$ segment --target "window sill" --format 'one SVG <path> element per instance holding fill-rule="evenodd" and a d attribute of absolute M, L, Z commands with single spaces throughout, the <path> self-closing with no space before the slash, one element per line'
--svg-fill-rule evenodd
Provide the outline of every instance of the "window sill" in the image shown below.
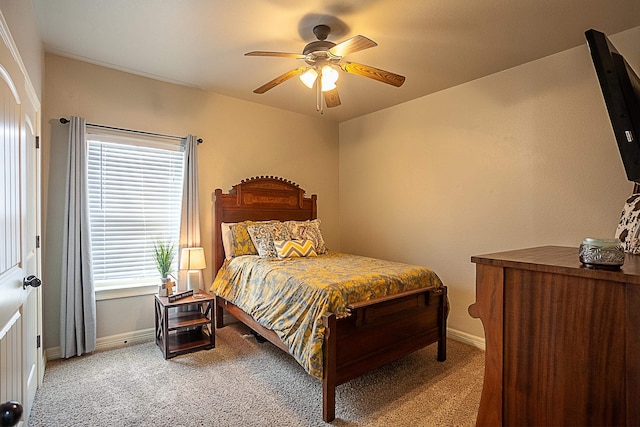
<path fill-rule="evenodd" d="M 133 286 L 117 286 L 101 288 L 97 288 L 95 291 L 95 301 L 134 297 L 146 295 L 150 295 L 158 293 L 158 285 L 154 284 L 155 285 Z"/>

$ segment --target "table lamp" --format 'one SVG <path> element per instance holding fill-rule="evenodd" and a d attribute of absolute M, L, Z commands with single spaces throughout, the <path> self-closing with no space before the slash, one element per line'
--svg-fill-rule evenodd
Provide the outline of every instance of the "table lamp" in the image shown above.
<path fill-rule="evenodd" d="M 181 270 L 188 270 L 187 273 L 188 283 L 187 290 L 193 290 L 195 294 L 200 290 L 200 274 L 199 270 L 206 268 L 204 253 L 203 247 L 193 247 L 191 248 L 184 248 L 181 250 L 180 267 Z"/>

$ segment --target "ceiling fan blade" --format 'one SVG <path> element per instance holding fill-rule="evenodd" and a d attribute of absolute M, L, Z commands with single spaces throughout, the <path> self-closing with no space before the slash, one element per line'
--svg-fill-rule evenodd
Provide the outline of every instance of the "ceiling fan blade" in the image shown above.
<path fill-rule="evenodd" d="M 345 62 L 340 65 L 342 69 L 346 72 L 366 77 L 398 87 L 402 86 L 405 80 L 404 76 L 373 67 L 361 64 L 349 62 Z"/>
<path fill-rule="evenodd" d="M 324 96 L 325 102 L 328 108 L 332 108 L 341 105 L 341 103 L 337 88 L 327 91 L 323 92 Z"/>
<path fill-rule="evenodd" d="M 306 70 L 306 67 L 299 67 L 299 68 L 291 70 L 285 73 L 266 83 L 260 87 L 252 91 L 257 94 L 262 94 L 276 86 L 282 83 L 291 78 L 301 74 Z"/>
<path fill-rule="evenodd" d="M 292 53 L 279 52 L 257 51 L 253 51 L 251 52 L 245 53 L 245 56 L 262 56 L 279 57 L 283 57 L 299 59 L 304 59 L 307 57 L 304 55 Z"/>
<path fill-rule="evenodd" d="M 330 49 L 329 48 L 329 52 L 333 55 L 342 57 L 348 54 L 356 52 L 373 47 L 377 46 L 377 43 L 364 36 L 360 35 L 357 35 L 339 43 Z"/>

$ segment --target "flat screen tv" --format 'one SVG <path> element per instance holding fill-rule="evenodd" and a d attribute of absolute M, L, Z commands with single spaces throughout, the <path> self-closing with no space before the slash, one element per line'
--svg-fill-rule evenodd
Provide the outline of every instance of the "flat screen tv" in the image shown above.
<path fill-rule="evenodd" d="M 640 79 L 624 58 L 602 32 L 590 29 L 585 34 L 595 69 L 620 153 L 627 177 L 630 181 L 640 182 L 640 124 Z"/>

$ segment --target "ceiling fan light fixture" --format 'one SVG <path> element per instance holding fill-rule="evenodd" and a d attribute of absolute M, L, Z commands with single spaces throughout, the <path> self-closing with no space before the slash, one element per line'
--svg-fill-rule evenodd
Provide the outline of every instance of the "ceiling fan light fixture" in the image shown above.
<path fill-rule="evenodd" d="M 312 88 L 318 75 L 317 71 L 313 68 L 308 68 L 304 73 L 300 75 L 300 79 L 308 88 Z"/>
<path fill-rule="evenodd" d="M 322 83 L 322 89 L 321 87 L 322 92 L 324 92 L 332 90 L 336 88 L 336 84 L 335 83 L 327 82 L 323 80 Z"/>
<path fill-rule="evenodd" d="M 321 24 L 314 27 L 313 31 L 317 39 L 307 44 L 304 48 L 302 54 L 295 53 L 264 51 L 254 51 L 244 54 L 248 56 L 266 56 L 288 58 L 303 60 L 307 64 L 293 69 L 271 80 L 253 91 L 257 94 L 262 94 L 295 76 L 299 76 L 304 85 L 316 91 L 316 108 L 322 114 L 324 104 L 329 108 L 340 106 L 341 102 L 336 83 L 341 71 L 365 77 L 397 87 L 401 87 L 405 80 L 404 76 L 361 64 L 344 61 L 343 58 L 347 55 L 377 46 L 375 42 L 362 35 L 354 36 L 337 44 L 327 40 L 330 30 L 329 26 Z"/>
<path fill-rule="evenodd" d="M 325 91 L 335 89 L 336 85 L 335 84 L 339 77 L 339 74 L 337 70 L 329 65 L 322 66 L 322 91 Z"/>

